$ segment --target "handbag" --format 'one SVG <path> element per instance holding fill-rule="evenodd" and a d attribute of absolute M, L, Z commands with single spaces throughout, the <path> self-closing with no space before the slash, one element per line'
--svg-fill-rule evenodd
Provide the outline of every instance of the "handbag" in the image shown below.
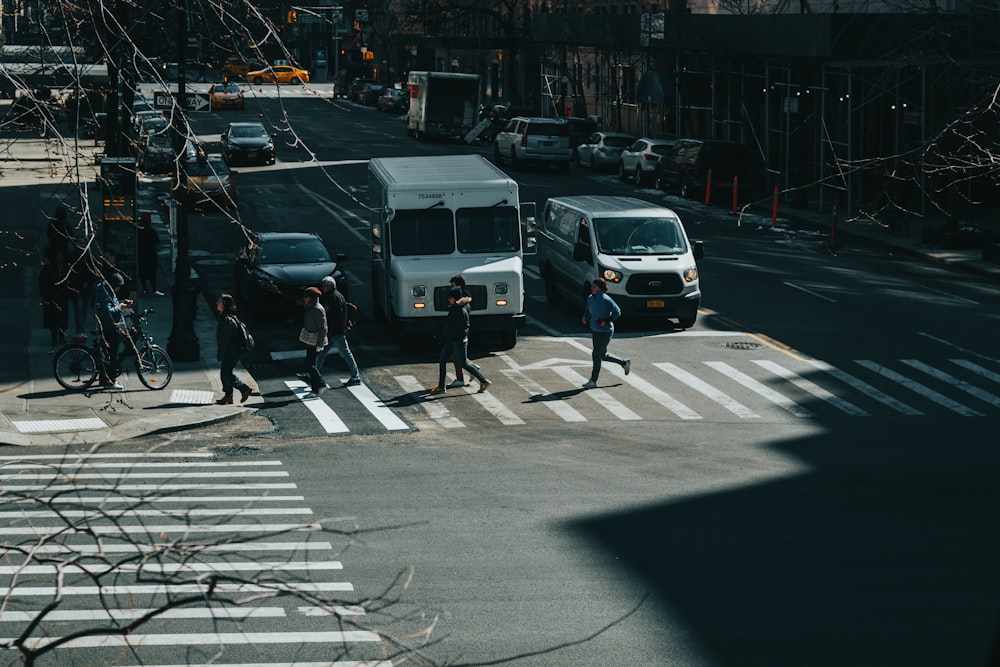
<path fill-rule="evenodd" d="M 255 342 L 251 334 L 244 323 L 241 320 L 237 319 L 243 338 L 242 351 L 252 351 L 255 347 Z"/>
<path fill-rule="evenodd" d="M 316 346 L 318 337 L 318 332 L 312 332 L 303 327 L 300 332 L 298 340 L 308 346 Z"/>

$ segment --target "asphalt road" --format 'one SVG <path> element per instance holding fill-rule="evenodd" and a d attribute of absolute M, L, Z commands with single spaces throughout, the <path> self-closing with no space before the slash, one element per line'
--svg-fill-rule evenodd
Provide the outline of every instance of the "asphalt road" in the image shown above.
<path fill-rule="evenodd" d="M 346 391 L 328 392 L 323 401 L 352 426 L 346 433 L 331 437 L 284 383 L 295 366 L 267 355 L 287 348 L 295 323 L 256 320 L 260 353 L 250 367 L 268 401 L 266 429 L 237 438 L 223 429 L 156 437 L 115 450 L 212 451 L 223 445 L 220 461 L 277 461 L 317 522 L 352 532 L 328 538 L 353 588 L 350 600 L 399 598 L 392 606 L 371 605 L 365 622 L 389 637 L 400 638 L 439 664 L 488 663 L 519 655 L 516 665 L 983 665 L 990 655 L 998 622 L 996 433 L 1000 408 L 997 285 L 859 245 L 832 253 L 806 230 L 777 234 L 733 219 L 726 213 L 642 190 L 640 197 L 676 206 L 692 237 L 705 240 L 703 311 L 695 328 L 683 333 L 624 321 L 611 349 L 634 360 L 629 378 L 606 370 L 601 393 L 576 390 L 589 366 L 589 340 L 581 335 L 575 306 L 550 307 L 534 274 L 528 284 L 530 324 L 516 349 L 500 355 L 484 342 L 473 347 L 474 357 L 496 381 L 489 391 L 500 407 L 457 392 L 430 402 L 412 387 L 434 383 L 433 350 L 403 351 L 369 319 L 361 320 L 357 348 L 367 385 L 407 423 L 399 432 L 379 427 Z M 342 103 L 293 98 L 267 101 L 261 112 L 273 120 L 284 111 L 323 167 L 308 166 L 305 148 L 282 149 L 275 167 L 239 169 L 240 222 L 255 230 L 314 230 L 349 257 L 358 303 L 366 303 L 365 160 L 374 155 L 459 153 L 464 147 L 407 140 L 398 119 Z M 206 296 L 232 288 L 232 258 L 243 234 L 236 222 L 214 214 L 192 219 L 192 253 Z M 538 171 L 516 172 L 526 202 L 569 193 L 635 193 L 634 186 L 574 169 L 569 175 Z M 199 118 L 196 131 L 210 137 L 238 113 Z M 258 662 L 246 644 L 235 644 L 224 653 L 226 663 Z M 261 619 L 253 629 L 297 629 L 293 623 Z M 178 634 L 204 631 L 190 618 L 172 626 Z M 314 649 L 300 648 L 295 659 L 314 660 Z M 154 657 L 185 662 L 162 648 Z M 312 618 L 307 629 L 334 628 Z"/>

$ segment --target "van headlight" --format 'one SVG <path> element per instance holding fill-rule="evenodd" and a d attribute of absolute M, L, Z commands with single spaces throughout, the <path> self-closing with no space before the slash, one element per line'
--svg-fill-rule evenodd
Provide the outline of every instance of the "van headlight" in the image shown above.
<path fill-rule="evenodd" d="M 684 280 L 689 283 L 698 280 L 698 271 L 696 267 L 692 267 L 685 270 L 683 274 Z"/>
<path fill-rule="evenodd" d="M 619 271 L 607 268 L 601 268 L 600 274 L 606 281 L 616 283 L 620 283 L 623 278 L 623 273 Z"/>
<path fill-rule="evenodd" d="M 425 298 L 427 293 L 427 288 L 423 285 L 416 285 L 411 288 L 411 296 L 417 298 Z"/>

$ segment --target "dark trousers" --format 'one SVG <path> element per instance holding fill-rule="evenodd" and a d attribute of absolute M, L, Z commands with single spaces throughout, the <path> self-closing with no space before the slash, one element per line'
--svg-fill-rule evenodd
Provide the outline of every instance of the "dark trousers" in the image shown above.
<path fill-rule="evenodd" d="M 439 378 L 438 387 L 445 387 L 447 365 L 454 357 L 456 365 L 466 370 L 474 377 L 481 382 L 485 381 L 485 378 L 478 368 L 470 363 L 467 358 L 467 340 L 447 340 L 443 342 L 439 358 Z"/>
<path fill-rule="evenodd" d="M 624 360 L 607 353 L 607 349 L 612 338 L 612 332 L 592 332 L 592 343 L 593 347 L 592 356 L 592 371 L 590 380 L 596 383 L 600 373 L 602 365 L 602 361 L 608 361 L 619 364 L 624 367 Z"/>
<path fill-rule="evenodd" d="M 315 345 L 307 345 L 306 350 L 305 369 L 309 376 L 311 388 L 313 392 L 318 392 L 321 387 L 325 384 L 317 365 L 318 353 Z"/>
<path fill-rule="evenodd" d="M 220 363 L 220 378 L 225 396 L 232 396 L 235 388 L 242 390 L 248 386 L 234 374 L 234 369 L 239 359 L 239 353 L 227 352 L 223 357 Z"/>
<path fill-rule="evenodd" d="M 105 347 L 105 353 L 107 362 L 102 369 L 101 377 L 101 381 L 106 383 L 115 379 L 120 374 L 120 352 L 122 336 L 118 328 L 114 324 L 102 322 L 102 330 Z"/>

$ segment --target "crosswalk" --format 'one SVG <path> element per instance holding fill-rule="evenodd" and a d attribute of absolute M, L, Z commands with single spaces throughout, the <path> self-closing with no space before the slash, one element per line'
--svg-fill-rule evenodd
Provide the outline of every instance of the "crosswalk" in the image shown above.
<path fill-rule="evenodd" d="M 423 380 L 410 373 L 372 374 L 361 387 L 353 387 L 351 393 L 335 392 L 304 402 L 327 433 L 448 429 L 475 426 L 515 427 L 544 420 L 571 423 L 599 420 L 755 420 L 914 417 L 933 415 L 976 417 L 1000 415 L 1000 361 L 958 358 L 926 360 L 904 358 L 887 360 L 855 359 L 833 363 L 816 359 L 786 357 L 768 359 L 741 357 L 693 362 L 633 360 L 632 372 L 627 377 L 617 365 L 605 364 L 597 389 L 581 390 L 590 370 L 590 359 L 550 359 L 543 363 L 519 365 L 510 354 L 500 354 L 486 371 L 494 382 L 486 393 L 477 393 L 477 383 L 434 396 L 426 380 L 437 379 L 433 369 Z M 297 396 L 309 391 L 303 383 L 285 382 Z M 372 427 L 371 416 L 377 417 L 381 425 Z"/>
<path fill-rule="evenodd" d="M 344 568 L 322 527 L 278 460 L 222 461 L 210 452 L 160 452 L 144 453 L 90 453 L 76 457 L 70 455 L 0 456 L 0 483 L 5 501 L 0 516 L 0 535 L 6 554 L 0 569 L 0 646 L 37 654 L 36 665 L 95 664 L 192 665 L 197 664 L 288 665 L 293 652 L 298 665 L 332 665 L 336 667 L 392 667 L 382 635 L 367 628 L 366 608 L 350 603 L 355 587 L 341 576 Z"/>

